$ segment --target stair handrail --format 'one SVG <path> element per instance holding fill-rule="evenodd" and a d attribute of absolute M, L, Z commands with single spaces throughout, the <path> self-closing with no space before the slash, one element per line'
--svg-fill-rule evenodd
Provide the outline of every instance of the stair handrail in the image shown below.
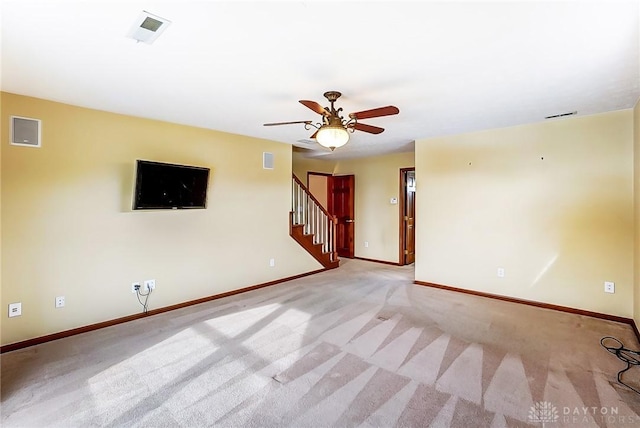
<path fill-rule="evenodd" d="M 330 218 L 334 218 L 336 216 L 331 215 L 314 196 L 309 190 L 300 180 L 295 174 L 292 174 L 293 179 L 299 186 L 303 188 L 303 189 L 307 194 L 319 207 L 326 216 Z"/>
<path fill-rule="evenodd" d="M 292 174 L 292 220 L 293 224 L 304 225 L 305 234 L 314 234 L 314 243 L 321 243 L 323 247 L 323 251 L 331 254 L 331 261 L 337 261 L 338 257 L 336 247 L 336 237 L 337 217 L 330 214 L 300 180 L 295 174 Z M 296 188 L 300 189 L 304 195 L 302 199 Z M 309 207 L 311 201 L 312 207 Z"/>

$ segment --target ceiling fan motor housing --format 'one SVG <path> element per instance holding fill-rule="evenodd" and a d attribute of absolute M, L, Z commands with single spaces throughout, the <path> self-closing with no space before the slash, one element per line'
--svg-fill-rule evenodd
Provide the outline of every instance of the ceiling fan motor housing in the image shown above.
<path fill-rule="evenodd" d="M 326 98 L 331 102 L 335 102 L 341 95 L 341 93 L 337 91 L 328 91 L 324 93 L 325 98 Z"/>

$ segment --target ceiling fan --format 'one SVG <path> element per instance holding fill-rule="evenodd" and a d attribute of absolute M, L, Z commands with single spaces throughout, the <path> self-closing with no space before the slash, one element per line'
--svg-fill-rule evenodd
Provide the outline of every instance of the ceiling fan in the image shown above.
<path fill-rule="evenodd" d="M 264 126 L 271 126 L 303 123 L 307 131 L 313 127 L 317 130 L 310 138 L 315 139 L 319 144 L 332 150 L 338 147 L 345 145 L 349 139 L 349 134 L 357 130 L 373 134 L 379 134 L 385 130 L 383 128 L 358 122 L 358 120 L 398 114 L 400 110 L 394 106 L 387 106 L 348 114 L 349 119 L 346 120 L 341 116 L 342 108 L 335 109 L 334 103 L 342 94 L 337 91 L 329 91 L 324 93 L 324 97 L 330 102 L 330 107 L 323 107 L 315 101 L 305 100 L 299 100 L 300 103 L 322 116 L 322 121 L 314 124 L 312 120 L 271 123 L 265 123 Z"/>

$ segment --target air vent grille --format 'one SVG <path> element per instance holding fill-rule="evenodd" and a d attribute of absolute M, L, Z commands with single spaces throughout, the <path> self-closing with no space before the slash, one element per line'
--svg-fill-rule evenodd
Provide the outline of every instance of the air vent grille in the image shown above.
<path fill-rule="evenodd" d="M 545 117 L 545 119 L 550 119 L 562 117 L 574 115 L 578 114 L 577 113 L 577 111 L 572 111 L 574 112 L 570 112 L 559 114 L 553 115 Z"/>
<path fill-rule="evenodd" d="M 137 18 L 128 33 L 127 36 L 139 42 L 143 42 L 149 44 L 153 43 L 159 36 L 171 23 L 171 21 L 152 14 L 143 10 Z"/>
<path fill-rule="evenodd" d="M 155 32 L 163 25 L 163 22 L 152 18 L 147 16 L 140 26 L 142 28 L 150 31 Z"/>
<path fill-rule="evenodd" d="M 315 140 L 307 139 L 300 139 L 296 141 L 301 144 L 310 145 L 316 145 L 316 141 Z"/>
<path fill-rule="evenodd" d="M 14 145 L 32 147 L 41 147 L 41 120 L 31 118 L 15 116 L 11 116 L 10 128 L 11 130 L 11 144 Z"/>

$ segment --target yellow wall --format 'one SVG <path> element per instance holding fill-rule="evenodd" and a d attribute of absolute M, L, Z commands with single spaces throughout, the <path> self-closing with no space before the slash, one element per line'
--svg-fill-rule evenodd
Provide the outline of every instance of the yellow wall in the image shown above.
<path fill-rule="evenodd" d="M 615 112 L 447 137 L 416 141 L 417 203 L 416 274 L 417 280 L 627 317 L 633 317 L 633 110 Z M 604 294 L 604 281 L 615 281 L 616 294 Z M 499 278 L 496 271 L 500 267 L 505 269 L 505 278 Z"/>
<path fill-rule="evenodd" d="M 634 271 L 634 319 L 637 326 L 640 327 L 640 100 L 638 100 L 633 111 L 634 121 L 633 130 L 634 128 L 634 212 L 635 220 Z"/>
<path fill-rule="evenodd" d="M 334 172 L 336 162 L 331 159 L 331 154 L 323 157 L 328 159 L 317 159 L 307 158 L 303 155 L 294 151 L 292 158 L 293 158 L 293 167 L 292 165 L 293 172 L 298 178 L 302 182 L 306 185 L 307 181 L 307 172 L 316 172 L 330 174 Z"/>
<path fill-rule="evenodd" d="M 332 160 L 329 155 L 322 159 L 309 159 L 294 153 L 293 160 L 293 171 L 304 183 L 308 171 L 326 173 L 338 175 L 355 175 L 355 256 L 369 259 L 399 263 L 399 205 L 393 205 L 389 202 L 392 197 L 399 198 L 400 168 L 414 167 L 414 152 L 392 154 L 347 160 Z M 364 247 L 366 241 L 369 247 Z"/>
<path fill-rule="evenodd" d="M 322 268 L 288 234 L 291 176 L 291 145 L 190 127 L 96 111 L 47 101 L 3 93 L 1 123 L 9 123 L 10 114 L 42 119 L 42 149 L 9 146 L 7 126 L 2 128 L 2 287 L 1 306 L 6 318 L 7 304 L 22 301 L 23 316 L 2 320 L 2 345 L 141 312 L 141 307 L 131 292 L 131 282 L 154 278 L 158 285 L 150 300 L 150 310 Z M 211 173 L 207 210 L 131 211 L 136 158 L 209 167 Z M 274 152 L 275 170 L 262 169 L 262 151 Z M 54 308 L 55 296 L 66 296 L 66 308 Z M 275 258 L 276 266 L 269 268 L 269 258 Z"/>
<path fill-rule="evenodd" d="M 313 195 L 323 208 L 327 209 L 328 205 L 328 177 L 323 175 L 308 175 L 307 186 L 309 192 Z"/>
<path fill-rule="evenodd" d="M 0 115 L 0 345 L 2 342 L 2 330 L 6 314 L 5 316 L 1 312 L 5 310 L 6 307 L 8 312 L 8 307 L 4 303 L 2 299 L 2 243 L 3 242 L 2 229 L 2 168 L 1 170 L 3 148 L 5 145 L 1 140 L 5 132 L 6 122 L 2 120 L 3 118 L 1 114 Z M 0 112 L 2 112 L 2 97 L 0 93 Z"/>
<path fill-rule="evenodd" d="M 400 168 L 414 167 L 414 152 L 408 152 L 356 159 L 338 161 L 334 173 L 338 175 L 355 175 L 355 256 L 364 258 L 399 263 L 399 204 L 390 204 L 390 198 L 400 198 L 399 188 L 400 184 Z M 416 228 L 420 228 L 420 224 L 416 224 Z M 368 247 L 364 246 L 368 241 Z"/>

